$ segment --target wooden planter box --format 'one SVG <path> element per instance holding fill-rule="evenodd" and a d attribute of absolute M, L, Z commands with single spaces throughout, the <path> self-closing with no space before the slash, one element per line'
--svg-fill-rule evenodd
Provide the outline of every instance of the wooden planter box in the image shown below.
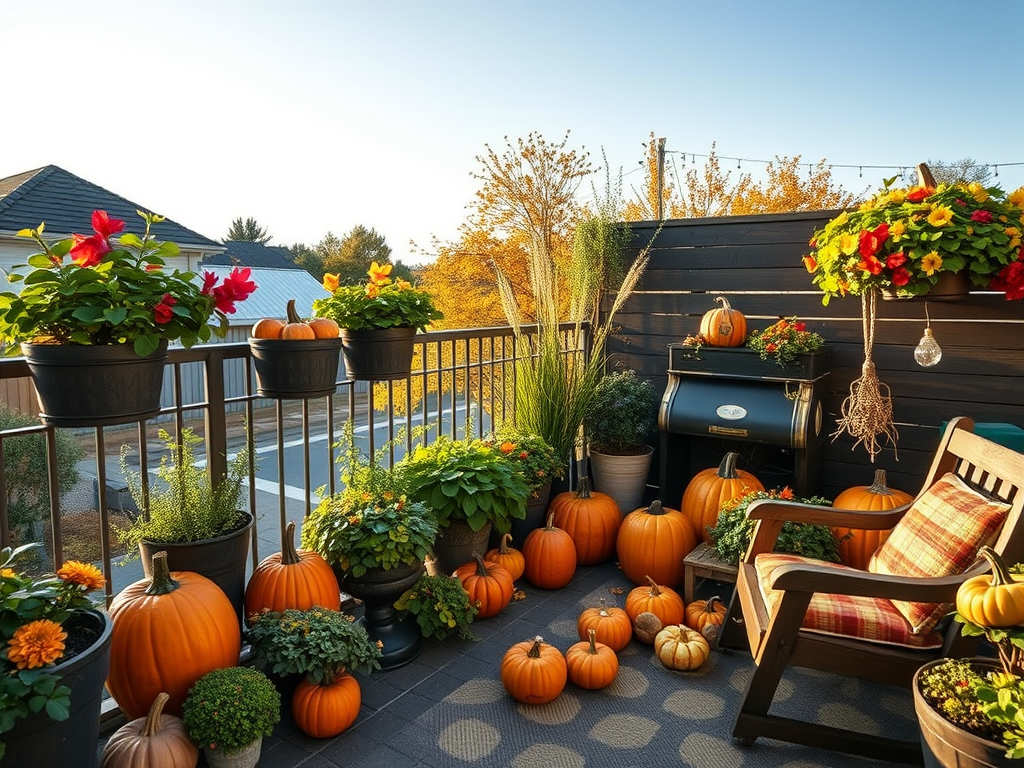
<path fill-rule="evenodd" d="M 714 375 L 738 378 L 814 381 L 830 372 L 831 349 L 827 346 L 815 352 L 799 356 L 791 363 L 785 367 L 778 365 L 772 357 L 763 361 L 757 351 L 744 347 L 718 347 L 702 346 L 698 348 L 681 344 L 670 344 L 668 374 Z"/>

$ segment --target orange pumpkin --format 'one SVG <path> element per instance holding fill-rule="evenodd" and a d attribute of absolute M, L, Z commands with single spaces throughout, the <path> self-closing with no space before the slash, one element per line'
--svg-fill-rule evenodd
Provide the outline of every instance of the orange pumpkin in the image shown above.
<path fill-rule="evenodd" d="M 697 537 L 691 524 L 679 511 L 663 507 L 660 501 L 656 500 L 647 508 L 641 508 L 632 512 L 623 519 L 617 538 L 617 549 L 620 567 L 627 578 L 635 584 L 643 585 L 649 577 L 661 584 L 677 585 L 684 580 L 684 558 L 697 546 Z"/>
<path fill-rule="evenodd" d="M 589 629 L 587 640 L 572 645 L 566 652 L 566 660 L 568 679 L 579 687 L 590 690 L 596 690 L 607 687 L 614 681 L 618 673 L 619 665 L 615 652 L 607 645 L 597 642 L 594 629 Z"/>
<path fill-rule="evenodd" d="M 510 546 L 512 538 L 510 533 L 504 533 L 501 538 L 499 547 L 488 551 L 483 559 L 497 563 L 505 567 L 510 573 L 514 581 L 523 575 L 525 568 L 525 559 L 520 551 Z"/>
<path fill-rule="evenodd" d="M 744 315 L 731 307 L 726 297 L 718 296 L 715 301 L 722 304 L 722 308 L 715 308 L 707 312 L 702 316 L 699 332 L 709 346 L 720 347 L 737 347 L 742 345 L 746 336 L 747 326 L 746 319 Z"/>
<path fill-rule="evenodd" d="M 876 468 L 873 483 L 868 486 L 855 486 L 842 491 L 835 499 L 833 507 L 837 509 L 868 511 L 887 511 L 912 501 L 913 497 L 908 493 L 887 487 L 886 470 Z M 872 555 L 887 539 L 891 529 L 879 530 L 852 529 L 843 527 L 833 529 L 834 533 L 839 541 L 839 555 L 844 564 L 860 569 L 865 569 Z"/>
<path fill-rule="evenodd" d="M 695 600 L 686 606 L 684 620 L 685 625 L 703 634 L 706 638 L 710 632 L 704 632 L 707 627 L 719 627 L 724 623 L 728 608 L 723 604 L 717 595 L 704 600 Z"/>
<path fill-rule="evenodd" d="M 332 319 L 320 317 L 311 318 L 307 323 L 317 339 L 325 339 L 338 338 L 340 335 L 340 329 L 337 323 Z"/>
<path fill-rule="evenodd" d="M 294 539 L 296 524 L 291 520 L 287 525 L 282 537 L 282 551 L 269 555 L 260 562 L 253 572 L 246 587 L 244 600 L 246 617 L 265 611 L 278 612 L 288 609 L 304 610 L 316 605 L 331 610 L 338 610 L 340 606 L 340 592 L 337 580 L 330 565 L 316 552 L 296 549 Z"/>
<path fill-rule="evenodd" d="M 361 704 L 361 691 L 358 681 L 349 673 L 340 673 L 329 685 L 318 685 L 304 678 L 298 683 L 292 697 L 291 708 L 296 725 L 306 734 L 314 738 L 330 738 L 341 733 L 354 723 L 358 716 Z"/>
<path fill-rule="evenodd" d="M 161 714 L 169 696 L 162 691 L 154 701 L 147 715 L 143 718 L 136 719 L 120 727 L 108 740 L 103 750 L 102 761 L 103 768 L 145 768 L 150 765 L 156 768 L 193 768 L 197 765 L 199 750 L 193 742 L 180 718 Z"/>
<path fill-rule="evenodd" d="M 611 648 L 616 653 L 624 649 L 628 644 L 632 636 L 632 623 L 627 613 L 621 608 L 602 605 L 586 609 L 579 616 L 577 622 L 578 635 L 581 641 L 587 639 L 589 632 L 596 632 L 596 641 Z"/>
<path fill-rule="evenodd" d="M 479 554 L 474 553 L 474 562 L 468 563 L 456 569 L 455 574 L 468 594 L 471 605 L 475 604 L 478 609 L 476 619 L 489 618 L 498 615 L 511 601 L 514 590 L 513 578 L 505 567 L 497 563 L 485 561 Z"/>
<path fill-rule="evenodd" d="M 727 452 L 717 468 L 710 468 L 698 472 L 687 486 L 682 497 L 681 510 L 683 514 L 690 522 L 700 541 L 711 541 L 707 528 L 716 526 L 720 509 L 725 503 L 753 491 L 764 490 L 764 486 L 753 474 L 736 468 L 736 464 L 739 454 L 732 452 Z"/>
<path fill-rule="evenodd" d="M 310 340 L 316 338 L 314 332 L 310 326 L 301 319 L 296 310 L 294 299 L 289 299 L 287 306 L 287 320 L 282 329 L 280 338 L 286 340 Z"/>
<path fill-rule="evenodd" d="M 530 531 L 523 545 L 523 552 L 525 563 L 524 574 L 531 584 L 542 589 L 559 589 L 569 584 L 575 574 L 576 566 L 576 551 L 571 537 L 563 530 L 554 526 L 553 521 L 554 514 L 548 514 L 547 526 Z"/>
<path fill-rule="evenodd" d="M 275 318 L 264 318 L 259 320 L 252 326 L 251 333 L 252 338 L 261 339 L 280 339 L 282 331 L 284 327 L 284 322 Z"/>
<path fill-rule="evenodd" d="M 648 577 L 648 585 L 635 588 L 628 593 L 625 603 L 625 610 L 631 621 L 635 622 L 640 613 L 648 612 L 652 613 L 659 618 L 663 626 L 683 623 L 685 615 L 684 603 L 681 596 L 671 588 L 657 584 L 654 580 Z"/>
<path fill-rule="evenodd" d="M 516 700 L 525 704 L 546 704 L 558 697 L 564 688 L 567 680 L 567 667 L 565 659 L 557 648 L 544 642 L 542 637 L 538 636 L 531 640 L 514 644 L 504 655 L 500 667 L 500 679 L 507 692 Z"/>
<path fill-rule="evenodd" d="M 160 692 L 169 694 L 166 713 L 180 717 L 182 705 L 190 687 L 202 676 L 213 669 L 237 665 L 241 649 L 241 636 L 236 612 L 229 599 L 213 581 L 193 572 L 169 572 L 164 551 L 153 555 L 152 578 L 137 581 L 114 596 L 108 612 L 113 622 L 110 664 L 106 687 L 127 717 L 133 719 L 144 716 Z"/>
<path fill-rule="evenodd" d="M 594 565 L 609 559 L 615 551 L 617 536 L 623 515 L 610 495 L 591 490 L 589 477 L 583 476 L 579 481 L 577 492 L 561 492 L 551 501 L 548 512 L 554 514 L 554 524 L 568 533 L 576 548 L 577 564 L 582 565 Z"/>

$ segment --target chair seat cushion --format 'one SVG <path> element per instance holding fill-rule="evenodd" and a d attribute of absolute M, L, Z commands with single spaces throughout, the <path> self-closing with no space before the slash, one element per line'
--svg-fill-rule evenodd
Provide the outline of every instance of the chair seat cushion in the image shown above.
<path fill-rule="evenodd" d="M 949 472 L 938 480 L 917 499 L 869 561 L 867 570 L 874 573 L 914 577 L 936 577 L 962 573 L 975 562 L 980 547 L 994 543 L 1006 518 L 1010 505 L 987 497 L 967 484 L 955 474 Z M 952 604 L 892 602 L 906 618 L 915 633 L 927 633 L 952 608 Z"/>
<path fill-rule="evenodd" d="M 823 634 L 845 636 L 882 644 L 904 646 L 917 649 L 936 648 L 942 645 L 943 637 L 934 631 L 915 634 L 907 620 L 889 599 L 867 597 L 816 593 L 812 597 L 802 625 L 802 629 Z M 768 553 L 755 557 L 755 567 L 762 596 L 769 611 L 773 614 L 783 593 L 770 587 L 772 573 L 780 566 L 796 563 L 803 563 L 843 570 L 856 570 L 844 565 L 825 562 L 795 555 Z"/>

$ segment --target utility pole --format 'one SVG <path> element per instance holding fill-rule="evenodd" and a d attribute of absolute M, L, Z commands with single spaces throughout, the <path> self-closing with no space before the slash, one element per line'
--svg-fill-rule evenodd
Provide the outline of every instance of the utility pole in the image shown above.
<path fill-rule="evenodd" d="M 661 136 L 658 140 L 657 157 L 657 221 L 664 221 L 664 202 L 663 198 L 664 186 L 665 148 L 666 138 Z"/>

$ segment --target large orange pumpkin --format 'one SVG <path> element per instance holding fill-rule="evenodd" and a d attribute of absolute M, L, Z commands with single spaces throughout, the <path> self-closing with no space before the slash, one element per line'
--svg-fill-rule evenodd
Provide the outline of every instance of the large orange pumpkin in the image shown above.
<path fill-rule="evenodd" d="M 235 609 L 224 593 L 213 581 L 193 572 L 169 572 L 164 551 L 153 555 L 152 579 L 145 579 L 128 586 L 113 598 L 108 612 L 113 622 L 110 666 L 106 686 L 128 719 L 135 719 L 144 716 L 159 693 L 166 691 L 169 697 L 165 712 L 180 717 L 188 689 L 210 670 L 237 665 L 241 649 L 241 636 Z"/>
<path fill-rule="evenodd" d="M 485 554 L 484 559 L 504 566 L 510 573 L 514 581 L 523 575 L 525 568 L 525 559 L 520 551 L 510 546 L 512 538 L 510 533 L 504 533 L 501 538 L 499 547 L 490 550 Z"/>
<path fill-rule="evenodd" d="M 697 537 L 691 524 L 679 511 L 664 507 L 660 501 L 656 500 L 647 508 L 641 508 L 632 512 L 623 519 L 617 538 L 617 550 L 620 567 L 627 578 L 635 584 L 645 584 L 649 575 L 659 584 L 677 585 L 684 580 L 684 558 L 697 546 Z"/>
<path fill-rule="evenodd" d="M 608 686 L 614 681 L 618 673 L 619 665 L 615 652 L 607 645 L 597 642 L 594 629 L 590 629 L 586 640 L 572 645 L 566 652 L 567 671 L 569 680 L 579 687 L 590 690 L 597 690 Z"/>
<path fill-rule="evenodd" d="M 589 477 L 584 476 L 580 478 L 576 492 L 562 492 L 551 501 L 548 512 L 554 514 L 554 525 L 566 531 L 570 536 L 576 548 L 577 564 L 582 565 L 594 565 L 605 561 L 614 555 L 618 531 L 622 520 L 622 514 L 614 500 L 609 495 L 591 490 Z"/>
<path fill-rule="evenodd" d="M 700 541 L 711 541 L 707 528 L 716 525 L 721 507 L 728 502 L 753 491 L 764 490 L 764 486 L 752 473 L 735 468 L 739 453 L 727 452 L 717 468 L 710 468 L 698 472 L 687 486 L 682 497 L 681 510 L 683 514 L 690 522 Z"/>
<path fill-rule="evenodd" d="M 722 347 L 737 347 L 742 345 L 746 336 L 747 325 L 745 316 L 731 307 L 725 296 L 718 296 L 715 301 L 722 304 L 722 308 L 716 308 L 709 311 L 702 316 L 699 331 L 709 346 Z"/>
<path fill-rule="evenodd" d="M 656 583 L 652 578 L 648 577 L 648 585 L 636 587 L 628 593 L 625 603 L 625 611 L 633 623 L 641 613 L 647 612 L 652 613 L 659 618 L 663 626 L 682 624 L 685 616 L 685 609 L 682 597 L 671 588 Z"/>
<path fill-rule="evenodd" d="M 842 491 L 836 498 L 833 504 L 834 509 L 841 509 L 865 511 L 887 511 L 912 501 L 913 497 L 908 493 L 887 487 L 886 470 L 876 468 L 873 483 L 868 486 L 855 486 Z M 844 564 L 860 569 L 865 569 L 872 555 L 888 537 L 891 529 L 879 530 L 866 530 L 841 527 L 833 530 L 839 542 L 839 555 Z"/>
<path fill-rule="evenodd" d="M 567 680 L 567 667 L 565 659 L 557 648 L 544 642 L 542 637 L 538 636 L 531 640 L 514 644 L 504 655 L 500 667 L 500 677 L 503 685 L 509 694 L 516 700 L 526 704 L 546 704 L 558 697 L 564 688 Z"/>
<path fill-rule="evenodd" d="M 265 610 L 275 612 L 291 609 L 305 610 L 315 605 L 331 610 L 338 610 L 340 606 L 340 591 L 334 572 L 324 559 L 316 552 L 296 549 L 294 539 L 296 524 L 291 520 L 287 525 L 282 537 L 282 552 L 267 555 L 254 570 L 245 590 L 245 613 L 246 617 Z"/>
<path fill-rule="evenodd" d="M 569 584 L 575 574 L 576 566 L 576 551 L 572 539 L 567 532 L 553 525 L 553 514 L 548 514 L 547 526 L 530 531 L 523 544 L 523 553 L 525 561 L 525 576 L 532 585 L 544 589 L 559 589 Z"/>
<path fill-rule="evenodd" d="M 504 566 L 494 562 L 485 561 L 478 553 L 473 553 L 474 562 L 468 563 L 456 569 L 454 575 L 459 579 L 469 596 L 469 603 L 478 607 L 476 618 L 481 619 L 496 616 L 510 604 L 513 595 L 514 587 L 512 576 Z"/>
<path fill-rule="evenodd" d="M 590 631 L 596 632 L 596 641 L 609 647 L 616 653 L 627 646 L 632 636 L 632 623 L 628 615 L 622 608 L 607 606 L 603 605 L 586 609 L 578 617 L 577 623 L 578 635 L 581 641 L 587 640 Z"/>
<path fill-rule="evenodd" d="M 341 673 L 328 685 L 318 685 L 305 678 L 298 683 L 292 697 L 291 709 L 296 725 L 305 733 L 314 738 L 330 738 L 341 733 L 354 723 L 358 716 L 361 704 L 361 689 L 358 682 L 350 673 Z"/>

